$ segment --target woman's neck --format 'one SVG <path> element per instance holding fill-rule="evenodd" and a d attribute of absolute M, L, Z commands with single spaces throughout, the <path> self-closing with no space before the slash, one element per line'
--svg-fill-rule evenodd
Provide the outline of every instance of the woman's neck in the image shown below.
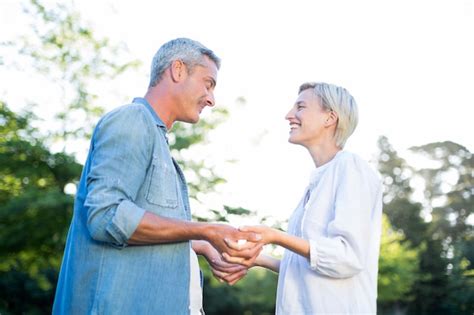
<path fill-rule="evenodd" d="M 316 167 L 319 167 L 327 163 L 332 160 L 339 151 L 341 151 L 341 148 L 332 143 L 330 144 L 321 144 L 312 146 L 307 148 L 314 162 Z"/>

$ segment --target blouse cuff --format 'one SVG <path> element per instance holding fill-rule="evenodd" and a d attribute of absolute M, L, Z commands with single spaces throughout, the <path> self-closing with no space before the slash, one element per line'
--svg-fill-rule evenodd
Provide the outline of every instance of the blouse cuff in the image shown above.
<path fill-rule="evenodd" d="M 310 259 L 309 257 L 310 266 L 312 270 L 316 270 L 317 269 L 318 259 L 318 251 L 316 247 L 316 241 L 312 239 L 309 240 L 310 252 Z"/>

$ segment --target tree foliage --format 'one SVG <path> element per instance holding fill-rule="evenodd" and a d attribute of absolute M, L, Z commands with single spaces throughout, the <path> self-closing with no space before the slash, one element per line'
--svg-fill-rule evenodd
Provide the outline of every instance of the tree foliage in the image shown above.
<path fill-rule="evenodd" d="M 66 236 L 72 212 L 73 197 L 63 192 L 67 184 L 76 182 L 80 174 L 81 167 L 72 156 L 62 153 L 51 153 L 45 146 L 41 137 L 30 127 L 31 113 L 17 114 L 10 111 L 4 102 L 0 102 L 0 120 L 2 124 L 0 128 L 0 278 L 0 313 L 49 313 Z"/>
<path fill-rule="evenodd" d="M 451 142 L 439 142 L 410 148 L 416 156 L 426 159 L 421 167 L 410 165 L 396 152 L 385 137 L 380 137 L 379 142 L 379 169 L 383 177 L 385 189 L 384 208 L 394 228 L 405 235 L 407 244 L 419 253 L 419 272 L 412 286 L 409 294 L 413 299 L 398 301 L 398 306 L 412 314 L 470 314 L 474 308 L 473 264 L 472 255 L 474 246 L 473 227 L 468 218 L 473 215 L 472 189 L 473 185 L 473 156 L 464 146 Z M 421 191 L 421 197 L 415 198 L 415 190 Z M 381 300 L 382 309 L 386 306 L 387 301 Z"/>
<path fill-rule="evenodd" d="M 398 307 L 405 302 L 409 302 L 413 300 L 412 287 L 418 276 L 419 272 L 419 249 L 414 249 L 406 239 L 402 232 L 394 230 L 390 224 L 388 217 L 384 214 L 382 222 L 383 227 L 382 232 L 379 266 L 378 289 L 378 301 L 383 307 L 389 305 L 393 307 Z"/>
<path fill-rule="evenodd" d="M 50 129 L 49 139 L 62 143 L 64 148 L 72 140 L 88 138 L 98 117 L 103 114 L 103 107 L 97 103 L 98 95 L 98 90 L 94 87 L 114 78 L 125 71 L 138 65 L 138 61 L 122 61 L 128 57 L 125 45 L 111 42 L 108 38 L 102 38 L 98 37 L 75 9 L 71 1 L 64 1 L 48 7 L 38 0 L 30 0 L 24 6 L 24 11 L 31 18 L 30 32 L 7 44 L 18 51 L 17 60 L 7 62 L 7 66 L 15 65 L 24 71 L 31 71 L 30 67 L 38 74 L 42 75 L 54 87 L 53 94 L 59 89 L 59 95 L 52 95 L 52 99 L 57 98 L 62 106 L 55 113 L 55 120 L 58 124 L 58 128 Z M 18 58 L 23 55 L 24 59 Z"/>

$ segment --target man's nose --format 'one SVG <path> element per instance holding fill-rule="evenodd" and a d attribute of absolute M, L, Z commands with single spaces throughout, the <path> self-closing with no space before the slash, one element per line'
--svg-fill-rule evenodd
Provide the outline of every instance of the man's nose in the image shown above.
<path fill-rule="evenodd" d="M 206 98 L 205 102 L 206 106 L 210 106 L 211 107 L 215 105 L 215 99 L 213 93 L 209 93 Z"/>

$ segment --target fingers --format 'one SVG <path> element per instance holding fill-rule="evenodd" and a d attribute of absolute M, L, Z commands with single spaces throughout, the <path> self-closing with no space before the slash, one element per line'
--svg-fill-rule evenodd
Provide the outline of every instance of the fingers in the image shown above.
<path fill-rule="evenodd" d="M 237 257 L 228 255 L 227 253 L 224 253 L 222 254 L 225 260 L 230 263 L 237 264 L 243 264 L 245 260 L 245 258 L 241 257 Z"/>
<path fill-rule="evenodd" d="M 259 250 L 263 244 L 255 243 L 251 242 L 247 242 L 243 245 L 239 245 L 238 242 L 233 241 L 229 239 L 224 239 L 226 245 L 231 249 L 226 252 L 232 256 L 248 258 L 252 257 L 255 253 L 255 252 Z"/>
<path fill-rule="evenodd" d="M 252 232 L 243 231 L 239 229 L 240 230 L 239 239 L 244 239 L 251 242 L 259 242 L 261 239 L 262 241 L 262 235 L 258 233 Z M 247 227 L 242 227 L 245 228 Z"/>
<path fill-rule="evenodd" d="M 228 262 L 230 263 L 239 264 L 248 267 L 252 267 L 257 257 L 260 253 L 262 249 L 262 245 L 260 245 L 255 249 L 257 249 L 253 254 L 252 256 L 247 258 L 243 257 L 235 256 L 230 256 L 229 254 L 225 253 L 222 254 L 224 259 Z"/>
<path fill-rule="evenodd" d="M 218 260 L 220 261 L 212 262 L 211 264 L 212 266 L 211 267 L 219 271 L 227 273 L 234 273 L 243 269 L 245 269 L 245 267 L 239 264 L 234 264 L 227 262 L 223 260 Z"/>
<path fill-rule="evenodd" d="M 242 250 L 254 248 L 256 245 L 256 243 L 243 240 L 234 241 L 230 239 L 226 238 L 224 240 L 228 247 L 235 250 L 240 251 Z"/>
<path fill-rule="evenodd" d="M 232 273 L 227 273 L 223 272 L 213 269 L 212 270 L 214 276 L 220 283 L 226 282 L 230 285 L 234 284 L 244 277 L 247 273 L 248 272 L 247 267 L 243 269 Z"/>
<path fill-rule="evenodd" d="M 244 232 L 252 232 L 257 233 L 261 231 L 258 228 L 258 226 L 241 226 L 237 229 L 239 229 L 239 231 Z"/>
<path fill-rule="evenodd" d="M 230 240 L 231 239 L 225 238 L 224 240 L 228 247 L 235 250 L 240 250 L 240 244 L 238 244 L 238 242 Z"/>
<path fill-rule="evenodd" d="M 220 281 L 218 282 L 222 282 L 226 281 L 223 279 L 229 275 L 230 274 L 223 272 L 222 272 L 218 270 L 211 268 L 213 274 L 216 279 Z"/>
<path fill-rule="evenodd" d="M 248 249 L 238 250 L 228 250 L 227 253 L 229 256 L 238 257 L 246 259 L 249 259 L 255 256 L 260 252 L 264 245 L 265 244 L 261 244 L 257 243 L 258 244 L 254 244 L 254 247 Z M 232 262 L 227 260 L 226 260 L 228 262 Z"/>
<path fill-rule="evenodd" d="M 225 277 L 224 279 L 228 284 L 232 286 L 246 275 L 248 271 L 249 270 L 245 269 L 241 271 L 233 274 L 231 274 Z"/>
<path fill-rule="evenodd" d="M 229 268 L 235 266 L 232 264 L 227 262 L 220 257 L 219 258 L 215 258 L 210 261 L 213 267 L 217 267 L 222 269 Z"/>

